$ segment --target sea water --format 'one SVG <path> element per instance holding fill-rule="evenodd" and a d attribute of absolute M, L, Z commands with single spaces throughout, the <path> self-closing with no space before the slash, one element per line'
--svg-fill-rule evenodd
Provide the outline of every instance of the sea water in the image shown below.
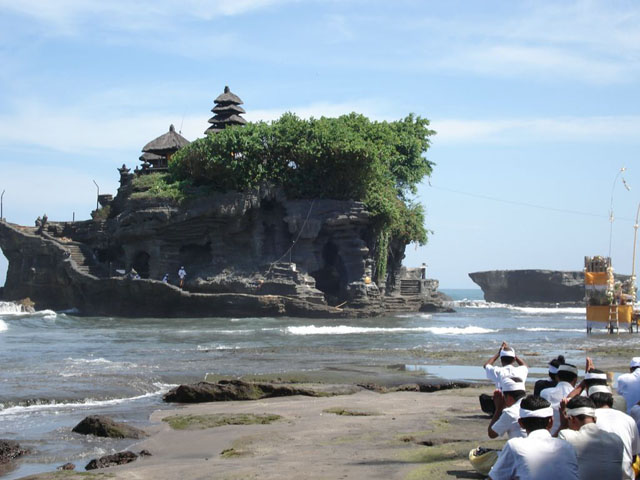
<path fill-rule="evenodd" d="M 177 384 L 202 380 L 206 373 L 227 375 L 266 374 L 333 369 L 353 365 L 405 365 L 407 369 L 454 380 L 480 380 L 483 370 L 451 359 L 450 352 L 488 351 L 496 349 L 504 339 L 519 350 L 535 351 L 547 359 L 561 353 L 580 365 L 584 359 L 584 349 L 597 346 L 633 344 L 637 336 L 622 335 L 613 339 L 604 333 L 585 334 L 585 308 L 527 308 L 484 302 L 480 290 L 446 291 L 454 300 L 455 313 L 429 314 L 417 313 L 367 319 L 234 318 L 135 319 L 104 317 L 79 317 L 70 312 L 41 311 L 34 314 L 23 314 L 13 303 L 0 303 L 0 438 L 16 440 L 35 452 L 19 462 L 17 468 L 0 478 L 7 480 L 54 468 L 70 460 L 81 470 L 90 459 L 131 447 L 133 441 L 101 439 L 72 433 L 70 429 L 87 415 L 102 414 L 144 428 L 153 410 L 170 407 L 162 402 L 162 394 Z"/>

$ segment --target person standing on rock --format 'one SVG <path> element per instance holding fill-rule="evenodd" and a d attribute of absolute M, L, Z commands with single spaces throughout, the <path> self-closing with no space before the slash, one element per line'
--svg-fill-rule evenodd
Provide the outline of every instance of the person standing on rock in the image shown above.
<path fill-rule="evenodd" d="M 179 284 L 180 288 L 183 288 L 184 284 L 184 280 L 187 274 L 185 268 L 184 270 L 184 266 L 181 266 L 178 272 L 178 276 L 180 280 Z"/>

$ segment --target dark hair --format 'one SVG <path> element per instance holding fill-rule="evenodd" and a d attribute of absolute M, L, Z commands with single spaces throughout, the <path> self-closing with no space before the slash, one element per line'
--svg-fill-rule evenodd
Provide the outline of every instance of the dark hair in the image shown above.
<path fill-rule="evenodd" d="M 611 408 L 613 405 L 613 396 L 611 393 L 600 392 L 590 395 L 590 397 L 597 409 L 606 405 Z"/>
<path fill-rule="evenodd" d="M 569 382 L 569 383 L 576 379 L 577 379 L 577 374 L 564 370 L 559 370 L 558 375 L 558 379 L 561 381 Z M 564 365 L 575 367 L 574 365 L 568 364 L 565 363 Z"/>
<path fill-rule="evenodd" d="M 512 397 L 515 401 L 517 401 L 526 396 L 526 391 L 522 390 L 517 390 L 513 391 L 503 392 L 503 395 L 507 396 L 508 395 Z"/>
<path fill-rule="evenodd" d="M 582 396 L 576 396 L 570 400 L 567 404 L 567 408 L 572 409 L 585 407 L 596 408 L 593 400 L 588 397 Z"/>
<path fill-rule="evenodd" d="M 597 385 L 602 385 L 607 386 L 607 380 L 605 379 L 585 379 L 584 381 L 586 386 L 589 387 Z M 588 373 L 602 374 L 606 374 L 607 373 L 603 371 L 595 368 L 590 370 L 589 369 Z"/>
<path fill-rule="evenodd" d="M 570 409 L 585 407 L 595 408 L 595 403 L 588 397 L 578 396 L 571 399 L 567 404 L 567 408 Z M 582 414 L 575 416 L 580 422 L 584 422 L 588 417 L 593 419 L 593 416 Z"/>
<path fill-rule="evenodd" d="M 520 405 L 522 409 L 531 410 L 537 410 L 549 407 L 550 403 L 544 398 L 532 395 L 527 395 L 522 401 Z M 529 432 L 547 428 L 549 417 L 545 418 L 540 418 L 533 417 L 529 418 L 521 418 L 522 426 Z"/>

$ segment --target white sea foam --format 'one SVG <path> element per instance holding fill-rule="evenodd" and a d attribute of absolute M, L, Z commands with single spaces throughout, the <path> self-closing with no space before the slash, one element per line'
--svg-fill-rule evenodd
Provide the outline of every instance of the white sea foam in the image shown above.
<path fill-rule="evenodd" d="M 53 410 L 69 410 L 79 408 L 85 408 L 89 407 L 93 408 L 100 407 L 117 405 L 128 402 L 132 402 L 161 395 L 167 392 L 172 388 L 176 386 L 171 384 L 153 383 L 158 390 L 132 397 L 103 400 L 99 400 L 88 398 L 78 402 L 67 402 L 45 401 L 25 406 L 15 406 L 0 410 L 0 416 L 17 415 Z"/>
<path fill-rule="evenodd" d="M 409 313 L 407 314 L 399 314 L 395 315 L 395 318 L 412 318 L 431 319 L 433 315 L 426 313 Z"/>
<path fill-rule="evenodd" d="M 23 313 L 22 311 L 22 307 L 18 304 L 11 302 L 0 301 L 0 314 L 4 315 L 5 314 L 16 314 Z"/>
<path fill-rule="evenodd" d="M 525 307 L 509 306 L 508 308 L 522 313 L 534 315 L 547 314 L 575 314 L 586 315 L 586 307 Z"/>
<path fill-rule="evenodd" d="M 580 329 L 560 328 L 546 327 L 519 327 L 516 329 L 520 331 L 535 332 L 584 332 L 585 330 L 584 328 Z"/>
<path fill-rule="evenodd" d="M 432 333 L 438 335 L 449 335 L 484 334 L 497 332 L 497 330 L 483 328 L 475 326 L 459 327 L 393 327 L 389 328 L 377 327 L 355 327 L 342 325 L 338 326 L 329 326 L 317 327 L 311 324 L 310 326 L 294 327 L 288 327 L 284 330 L 291 335 L 333 335 L 383 333 Z"/>
<path fill-rule="evenodd" d="M 484 300 L 472 300 L 464 299 L 451 302 L 453 307 L 477 308 L 478 309 L 489 309 L 510 308 L 510 305 L 506 304 L 499 303 L 493 302 L 488 302 Z"/>
<path fill-rule="evenodd" d="M 110 364 L 114 363 L 113 361 L 103 358 L 102 357 L 93 359 L 77 358 L 73 358 L 69 357 L 65 360 L 73 364 Z"/>
<path fill-rule="evenodd" d="M 205 352 L 213 350 L 217 350 L 221 351 L 228 350 L 235 350 L 239 348 L 240 347 L 235 346 L 219 345 L 197 345 L 196 351 L 203 351 Z"/>
<path fill-rule="evenodd" d="M 3 332 L 8 330 L 8 326 L 7 325 L 4 321 L 0 319 L 0 332 Z"/>

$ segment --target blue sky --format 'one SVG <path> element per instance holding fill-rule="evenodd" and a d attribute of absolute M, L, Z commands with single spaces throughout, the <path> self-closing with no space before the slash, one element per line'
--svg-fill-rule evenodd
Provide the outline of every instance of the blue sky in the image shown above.
<path fill-rule="evenodd" d="M 95 180 L 103 192 L 116 192 L 119 165 L 135 166 L 142 146 L 175 124 L 190 141 L 203 135 L 214 99 L 227 85 L 244 100 L 248 120 L 271 120 L 290 110 L 301 116 L 334 116 L 356 111 L 375 119 L 395 120 L 411 112 L 430 119 L 437 134 L 427 155 L 436 165 L 431 179 L 420 187 L 419 198 L 427 209 L 427 226 L 434 232 L 427 247 L 408 246 L 406 265 L 428 264 L 430 272 L 446 288 L 474 287 L 466 273 L 479 270 L 511 268 L 581 269 L 583 255 L 607 254 L 609 243 L 609 210 L 613 191 L 613 261 L 618 272 L 630 272 L 634 219 L 640 196 L 640 4 L 632 1 L 504 1 L 225 0 L 111 0 L 0 0 L 0 191 L 4 189 L 4 216 L 11 222 L 29 224 L 45 211 L 52 220 L 85 219 L 95 205 Z M 616 173 L 626 165 L 624 177 L 631 190 L 627 192 Z M 0 255 L 0 285 L 5 280 L 6 262 Z"/>

